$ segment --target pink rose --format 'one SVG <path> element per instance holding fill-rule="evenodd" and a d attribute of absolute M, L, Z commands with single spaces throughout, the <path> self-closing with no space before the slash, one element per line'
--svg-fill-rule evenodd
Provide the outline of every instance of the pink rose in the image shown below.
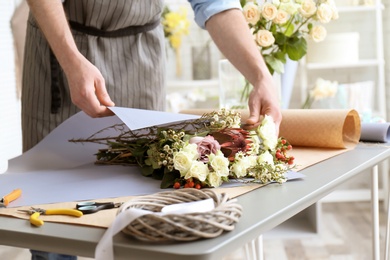
<path fill-rule="evenodd" d="M 208 162 L 208 155 L 212 153 L 216 154 L 219 149 L 220 151 L 220 145 L 217 140 L 215 140 L 213 136 L 207 136 L 205 137 L 192 137 L 189 141 L 192 145 L 192 143 L 197 144 L 197 150 L 199 154 L 200 158 L 200 161 L 204 162 Z"/>

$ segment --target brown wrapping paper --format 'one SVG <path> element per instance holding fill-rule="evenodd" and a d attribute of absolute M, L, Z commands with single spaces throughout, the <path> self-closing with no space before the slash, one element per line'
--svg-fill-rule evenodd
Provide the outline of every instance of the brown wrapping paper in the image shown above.
<path fill-rule="evenodd" d="M 361 127 L 358 113 L 354 110 L 309 110 L 286 110 L 282 111 L 283 119 L 280 127 L 280 131 L 279 135 L 284 137 L 292 144 L 293 150 L 289 153 L 295 157 L 296 166 L 295 170 L 300 170 L 314 164 L 345 152 L 355 147 L 359 140 Z M 85 215 L 79 218 L 67 216 L 41 216 L 42 221 L 66 223 L 106 228 L 111 224 L 115 217 L 117 209 L 104 210 L 97 213 Z M 241 187 L 229 188 L 215 188 L 216 192 L 223 192 L 228 194 L 231 199 L 265 185 L 252 184 Z M 18 212 L 19 209 L 26 209 L 30 207 L 22 207 L 18 208 L 9 208 L 0 210 L 0 214 L 15 217 L 27 219 L 30 217 L 27 214 Z M 65 203 L 61 203 L 42 205 L 36 205 L 33 207 L 41 207 L 45 209 L 56 208 L 74 208 L 77 202 L 69 202 Z M 112 199 L 100 199 L 95 201 L 102 201 L 125 202 L 133 197 L 123 197 Z M 203 114 L 211 110 L 200 109 L 183 111 L 181 113 L 196 114 Z M 243 122 L 248 116 L 248 111 L 241 111 Z"/>

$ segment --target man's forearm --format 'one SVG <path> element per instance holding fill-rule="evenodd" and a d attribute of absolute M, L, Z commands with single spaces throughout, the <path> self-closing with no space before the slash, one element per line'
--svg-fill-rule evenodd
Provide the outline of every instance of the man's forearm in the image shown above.
<path fill-rule="evenodd" d="M 76 61 L 79 54 L 68 24 L 61 1 L 57 0 L 28 0 L 29 7 L 45 37 L 65 72 L 72 67 L 72 63 Z"/>
<path fill-rule="evenodd" d="M 220 50 L 240 71 L 252 84 L 261 80 L 262 80 L 266 73 L 269 77 L 268 69 L 258 49 L 250 32 L 247 24 L 240 10 L 235 9 L 231 9 L 212 16 L 206 23 L 206 28 Z"/>

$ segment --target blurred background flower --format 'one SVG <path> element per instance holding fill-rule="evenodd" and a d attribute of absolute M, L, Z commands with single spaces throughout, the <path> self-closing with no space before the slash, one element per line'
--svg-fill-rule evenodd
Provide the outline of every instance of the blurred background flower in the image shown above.
<path fill-rule="evenodd" d="M 328 80 L 325 80 L 319 77 L 316 81 L 315 86 L 310 90 L 308 95 L 303 105 L 302 106 L 303 109 L 310 109 L 314 101 L 317 101 L 322 99 L 334 97 L 336 95 L 338 88 L 338 82 L 334 81 L 332 82 Z"/>
<path fill-rule="evenodd" d="M 182 37 L 189 34 L 189 29 L 190 23 L 187 17 L 187 11 L 185 8 L 181 8 L 176 12 L 170 10 L 168 6 L 165 6 L 162 15 L 162 23 L 164 30 L 164 36 L 168 39 L 169 45 L 174 49 L 179 49 L 182 43 Z"/>
<path fill-rule="evenodd" d="M 176 75 L 180 77 L 182 73 L 181 69 L 180 48 L 182 42 L 182 37 L 189 34 L 189 29 L 190 23 L 187 17 L 187 9 L 181 8 L 177 11 L 171 11 L 169 7 L 165 5 L 162 15 L 162 19 L 161 23 L 162 23 L 164 30 L 164 37 L 168 40 L 169 46 L 173 49 L 175 53 L 176 63 Z"/>

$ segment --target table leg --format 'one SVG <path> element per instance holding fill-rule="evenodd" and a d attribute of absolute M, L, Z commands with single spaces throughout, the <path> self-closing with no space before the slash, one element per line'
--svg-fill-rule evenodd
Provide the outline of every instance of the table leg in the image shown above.
<path fill-rule="evenodd" d="M 371 184 L 371 193 L 372 215 L 372 244 L 373 260 L 378 260 L 380 259 L 380 255 L 379 222 L 379 213 L 378 192 L 378 165 L 377 165 L 372 168 L 371 177 L 372 175 Z"/>
<path fill-rule="evenodd" d="M 263 254 L 264 256 L 263 249 L 263 237 L 261 234 L 259 237 L 246 244 L 244 249 L 245 251 L 245 259 L 248 260 L 262 260 L 264 259 Z"/>
<path fill-rule="evenodd" d="M 385 235 L 386 233 L 385 242 L 385 258 L 383 259 L 387 260 L 389 257 L 389 246 L 390 228 L 390 192 L 389 189 L 387 195 L 385 192 L 384 197 L 385 198 L 387 198 L 387 208 L 385 209 L 387 212 L 387 217 L 386 228 Z"/>

